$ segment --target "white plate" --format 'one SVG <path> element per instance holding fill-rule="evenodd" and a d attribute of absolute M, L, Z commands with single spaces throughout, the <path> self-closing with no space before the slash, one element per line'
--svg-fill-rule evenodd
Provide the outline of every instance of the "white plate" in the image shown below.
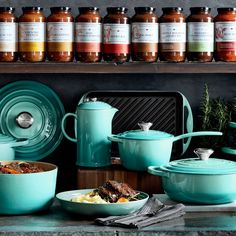
<path fill-rule="evenodd" d="M 149 197 L 150 196 L 146 193 L 138 191 L 140 194 L 139 193 L 140 200 L 121 203 L 84 203 L 72 202 L 71 199 L 76 196 L 81 194 L 85 194 L 89 192 L 93 191 L 93 189 L 82 189 L 80 190 L 75 190 L 63 192 L 57 194 L 56 197 L 59 201 L 63 209 L 72 213 L 76 213 L 76 214 L 92 216 L 95 215 L 124 215 L 129 214 L 141 208 L 147 201 Z"/>

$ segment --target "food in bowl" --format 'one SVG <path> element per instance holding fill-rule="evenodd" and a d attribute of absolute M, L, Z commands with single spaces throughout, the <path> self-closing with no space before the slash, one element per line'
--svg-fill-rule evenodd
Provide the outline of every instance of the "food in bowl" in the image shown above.
<path fill-rule="evenodd" d="M 114 180 L 108 180 L 101 186 L 88 193 L 79 195 L 72 198 L 71 201 L 75 202 L 86 203 L 118 203 L 134 201 L 139 200 L 139 192 L 137 192 L 126 183 L 120 183 Z"/>
<path fill-rule="evenodd" d="M 5 174 L 19 174 L 30 173 L 34 173 L 43 172 L 44 170 L 40 167 L 33 163 L 26 162 L 20 161 L 22 162 L 11 162 L 7 164 L 4 164 L 0 162 L 0 173 Z"/>
<path fill-rule="evenodd" d="M 33 168 L 37 168 L 41 172 L 35 172 L 18 174 L 14 174 L 4 173 L 0 172 L 0 215 L 11 215 L 30 214 L 35 212 L 44 210 L 50 207 L 54 200 L 55 192 L 56 188 L 57 172 L 58 169 L 56 165 L 50 163 L 42 162 L 31 161 L 27 161 L 28 165 L 26 163 L 26 167 L 30 167 L 30 171 L 37 171 Z M 19 163 L 25 163 L 25 161 L 0 161 L 0 164 L 4 167 L 8 166 L 12 167 L 18 167 Z"/>

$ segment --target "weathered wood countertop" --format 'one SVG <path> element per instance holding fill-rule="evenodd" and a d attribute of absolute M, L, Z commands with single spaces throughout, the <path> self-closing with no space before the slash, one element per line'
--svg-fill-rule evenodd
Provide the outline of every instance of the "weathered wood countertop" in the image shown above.
<path fill-rule="evenodd" d="M 236 212 L 216 212 L 188 213 L 183 217 L 173 220 L 164 222 L 141 229 L 129 229 L 117 227 L 105 227 L 94 224 L 93 219 L 86 219 L 80 216 L 71 215 L 63 211 L 57 202 L 47 211 L 39 214 L 18 216 L 0 216 L 0 235 L 9 235 L 13 236 L 18 235 L 22 236 L 27 235 L 35 236 L 42 235 L 48 236 L 51 235 L 97 235 L 122 235 L 120 236 L 129 235 L 145 235 L 178 236 L 182 235 L 195 236 L 200 236 L 208 235 L 206 236 L 228 235 L 236 235 Z"/>

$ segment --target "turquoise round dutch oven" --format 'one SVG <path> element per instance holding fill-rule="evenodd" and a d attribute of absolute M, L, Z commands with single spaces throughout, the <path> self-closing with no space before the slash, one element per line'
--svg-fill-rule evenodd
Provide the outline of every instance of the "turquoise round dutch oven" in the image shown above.
<path fill-rule="evenodd" d="M 139 130 L 135 130 L 127 131 L 123 133 L 115 135 L 108 136 L 108 139 L 118 143 L 120 157 L 123 165 L 126 169 L 138 171 L 147 171 L 148 166 L 158 166 L 166 164 L 170 161 L 173 143 L 178 140 L 186 138 L 195 136 L 216 135 L 222 135 L 222 132 L 209 131 L 193 132 L 175 136 L 171 134 L 165 132 L 154 130 L 150 130 L 152 123 L 140 123 L 139 125 L 141 129 Z"/>
<path fill-rule="evenodd" d="M 37 173 L 13 174 L 0 174 L 0 215 L 13 215 L 28 214 L 43 210 L 44 210 L 50 207 L 53 201 L 55 194 L 57 174 L 57 166 L 49 163 L 37 162 L 30 162 L 40 167 L 45 171 Z M 0 161 L 3 165 L 11 163 L 12 161 L 4 161 Z M 14 162 L 20 162 L 18 161 L 13 161 Z"/>
<path fill-rule="evenodd" d="M 161 176 L 162 178 L 162 185 L 166 194 L 173 200 L 185 203 L 206 204 L 221 204 L 231 202 L 236 200 L 236 162 L 215 158 L 190 158 L 188 159 L 184 159 L 173 161 L 166 165 L 160 166 L 152 166 L 148 167 L 148 172 L 154 175 Z"/>

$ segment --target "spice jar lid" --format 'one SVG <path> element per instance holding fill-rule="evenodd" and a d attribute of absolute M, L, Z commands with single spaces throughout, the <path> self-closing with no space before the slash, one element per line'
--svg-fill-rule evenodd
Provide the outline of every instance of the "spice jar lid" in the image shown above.
<path fill-rule="evenodd" d="M 107 10 L 107 12 L 111 13 L 118 12 L 122 12 L 126 13 L 128 10 L 128 8 L 124 7 L 108 7 Z"/>
<path fill-rule="evenodd" d="M 202 7 L 191 7 L 190 9 L 191 13 L 202 12 L 210 12 L 211 10 L 212 9 L 206 6 Z"/>
<path fill-rule="evenodd" d="M 157 9 L 153 7 L 136 7 L 134 8 L 135 12 L 139 12 L 137 13 L 142 12 L 153 12 Z"/>
<path fill-rule="evenodd" d="M 97 7 L 80 7 L 78 8 L 79 12 L 93 11 L 99 11 L 99 8 Z"/>
<path fill-rule="evenodd" d="M 162 10 L 164 13 L 172 11 L 181 12 L 183 11 L 183 8 L 179 7 L 165 7 L 163 8 L 162 9 Z"/>
<path fill-rule="evenodd" d="M 33 10 L 34 11 L 41 11 L 44 9 L 42 7 L 36 6 L 31 6 L 27 7 L 22 7 L 22 10 L 25 11 Z"/>
<path fill-rule="evenodd" d="M 61 7 L 51 7 L 50 10 L 53 11 L 71 11 L 71 8 L 69 7 L 63 6 Z"/>
<path fill-rule="evenodd" d="M 10 11 L 13 12 L 15 11 L 15 8 L 13 7 L 0 7 L 0 12 Z"/>
<path fill-rule="evenodd" d="M 226 7 L 222 8 L 217 8 L 217 11 L 220 12 L 225 11 L 223 12 L 228 11 L 236 11 L 236 8 L 232 7 Z"/>

